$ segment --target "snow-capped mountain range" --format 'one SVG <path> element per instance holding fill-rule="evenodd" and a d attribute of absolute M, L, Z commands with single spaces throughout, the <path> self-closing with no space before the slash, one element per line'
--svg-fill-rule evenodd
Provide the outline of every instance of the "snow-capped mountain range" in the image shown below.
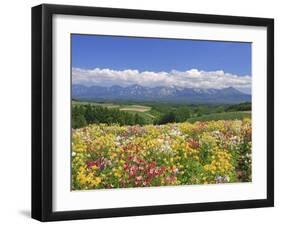
<path fill-rule="evenodd" d="M 81 100 L 108 101 L 156 101 L 178 103 L 238 103 L 242 102 L 251 101 L 251 95 L 243 93 L 236 89 L 232 87 L 225 88 L 221 89 L 207 89 L 193 88 L 171 87 L 155 87 L 151 88 L 138 85 L 134 85 L 123 87 L 115 85 L 110 87 L 92 86 L 88 87 L 83 85 L 75 84 L 72 87 L 72 99 Z"/>

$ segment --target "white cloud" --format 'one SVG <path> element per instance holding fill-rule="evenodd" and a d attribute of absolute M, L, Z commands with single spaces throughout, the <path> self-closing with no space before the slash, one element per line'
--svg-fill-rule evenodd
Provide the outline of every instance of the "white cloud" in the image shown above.
<path fill-rule="evenodd" d="M 226 73 L 223 71 L 200 71 L 196 69 L 192 69 L 187 71 L 179 71 L 173 70 L 170 72 L 159 72 L 145 71 L 141 72 L 137 70 L 132 70 L 130 69 L 121 71 L 108 69 L 101 69 L 97 68 L 90 70 L 91 69 L 72 68 L 72 78 L 73 84 L 81 84 L 89 86 L 93 85 L 106 86 L 118 85 L 123 87 L 136 84 L 148 87 L 167 86 L 175 86 L 189 88 L 199 88 L 203 89 L 214 88 L 218 89 L 230 87 L 234 87 L 244 92 L 251 93 L 251 76 L 246 75 L 244 76 L 239 76 L 234 74 Z"/>

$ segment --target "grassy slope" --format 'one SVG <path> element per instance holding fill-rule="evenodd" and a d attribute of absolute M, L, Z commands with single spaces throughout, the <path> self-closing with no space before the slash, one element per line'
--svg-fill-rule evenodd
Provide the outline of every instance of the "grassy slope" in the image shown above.
<path fill-rule="evenodd" d="M 188 119 L 189 122 L 202 121 L 219 120 L 232 120 L 236 119 L 251 118 L 251 112 L 247 111 L 248 112 L 244 112 L 240 111 L 242 112 L 230 112 L 216 113 L 207 115 L 199 116 L 201 117 L 196 117 Z"/>

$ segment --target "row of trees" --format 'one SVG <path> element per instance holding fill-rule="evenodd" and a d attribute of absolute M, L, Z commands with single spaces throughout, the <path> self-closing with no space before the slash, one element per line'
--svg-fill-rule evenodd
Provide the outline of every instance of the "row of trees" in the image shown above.
<path fill-rule="evenodd" d="M 72 128 L 80 128 L 93 123 L 102 123 L 111 124 L 115 123 L 121 125 L 134 125 L 136 124 L 143 125 L 147 123 L 145 119 L 137 113 L 135 113 L 135 114 L 122 111 L 118 109 L 111 109 L 104 107 L 96 106 L 88 104 L 89 105 L 73 105 L 72 108 Z"/>

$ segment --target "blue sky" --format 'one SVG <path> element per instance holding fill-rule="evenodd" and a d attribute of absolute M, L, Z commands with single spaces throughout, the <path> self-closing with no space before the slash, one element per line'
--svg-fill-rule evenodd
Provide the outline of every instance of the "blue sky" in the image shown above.
<path fill-rule="evenodd" d="M 80 78 L 75 80 L 93 82 L 98 76 L 103 78 L 104 84 L 111 85 L 118 81 L 122 83 L 121 78 L 125 72 L 115 81 L 112 80 L 112 72 L 117 77 L 117 72 L 124 71 L 130 72 L 129 74 L 136 77 L 132 83 L 138 83 L 139 77 L 144 76 L 142 72 L 150 72 L 157 73 L 155 76 L 161 77 L 160 72 L 166 72 L 169 79 L 173 75 L 177 75 L 180 73 L 168 73 L 174 70 L 181 72 L 186 72 L 196 68 L 196 73 L 188 73 L 189 79 L 196 74 L 206 74 L 217 71 L 217 77 L 221 73 L 234 75 L 234 77 L 224 77 L 230 81 L 235 77 L 240 77 L 238 86 L 241 90 L 245 89 L 249 93 L 249 84 L 243 88 L 242 77 L 251 77 L 251 43 L 228 42 L 191 40 L 165 39 L 153 38 L 138 38 L 111 36 L 89 35 L 82 35 L 72 34 L 72 68 L 77 71 L 72 75 Z M 174 84 L 186 84 L 182 86 L 189 86 L 190 83 L 181 83 L 177 82 Z M 124 85 L 127 84 L 128 78 L 124 78 Z M 207 79 L 211 75 L 205 75 Z M 92 72 L 97 68 L 99 71 Z M 80 69 L 79 73 L 76 69 Z M 168 83 L 166 78 L 165 83 Z"/>
<path fill-rule="evenodd" d="M 181 71 L 195 68 L 206 71 L 221 70 L 231 73 L 241 75 L 251 75 L 251 43 L 227 42 L 201 41 L 195 40 L 184 40 L 166 39 L 144 38 L 116 37 L 112 36 L 82 35 L 72 35 L 72 66 L 82 68 L 109 68 L 117 70 L 132 69 L 137 69 L 141 71 L 149 70 L 150 71 L 169 71 L 173 69 Z"/>

